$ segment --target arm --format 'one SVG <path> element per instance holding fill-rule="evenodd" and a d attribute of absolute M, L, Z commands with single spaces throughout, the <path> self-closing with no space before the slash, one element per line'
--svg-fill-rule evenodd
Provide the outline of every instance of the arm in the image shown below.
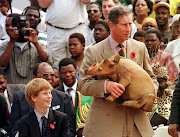
<path fill-rule="evenodd" d="M 53 0 L 38 0 L 39 4 L 40 7 L 43 8 L 48 8 L 50 5 L 52 1 Z"/>
<path fill-rule="evenodd" d="M 91 0 L 80 0 L 85 4 L 89 4 Z"/>
<path fill-rule="evenodd" d="M 24 36 L 25 39 L 27 39 L 34 44 L 36 48 L 38 53 L 41 60 L 42 61 L 46 62 L 48 59 L 47 54 L 40 45 L 37 38 L 37 33 L 34 29 L 30 28 L 27 28 L 28 31 L 29 29 L 30 35 L 31 36 Z"/>
<path fill-rule="evenodd" d="M 6 48 L 2 54 L 1 53 L 0 60 L 0 66 L 3 68 L 7 67 L 9 63 L 11 56 L 11 54 L 13 50 L 14 45 L 19 35 L 18 29 L 17 31 L 16 28 L 11 28 L 13 27 L 9 28 L 6 30 L 8 34 L 10 37 L 10 41 L 8 43 Z M 0 50 L 2 51 L 4 47 L 3 45 L 1 48 L 0 46 Z"/>
<path fill-rule="evenodd" d="M 70 96 L 66 94 L 65 93 L 64 104 L 65 102 L 65 106 L 64 109 L 65 107 L 64 114 L 65 112 L 68 116 L 69 126 L 70 133 L 70 137 L 74 137 L 76 133 L 76 124 L 75 126 L 76 122 L 75 124 L 76 120 L 75 115 L 72 108 L 72 100 Z"/>
<path fill-rule="evenodd" d="M 87 96 L 91 96 L 104 98 L 105 89 L 109 93 L 116 98 L 120 96 L 123 92 L 124 90 L 124 86 L 116 82 L 113 82 L 101 77 L 95 77 L 91 75 L 85 75 L 84 71 L 85 69 L 90 67 L 93 64 L 97 63 L 95 56 L 98 53 L 94 53 L 91 48 L 87 48 L 86 51 L 85 57 L 84 58 L 83 63 L 80 70 L 80 77 L 78 82 L 79 90 L 83 95 Z"/>

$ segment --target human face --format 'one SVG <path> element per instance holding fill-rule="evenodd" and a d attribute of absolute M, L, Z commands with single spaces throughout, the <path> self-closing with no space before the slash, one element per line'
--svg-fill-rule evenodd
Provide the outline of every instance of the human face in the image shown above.
<path fill-rule="evenodd" d="M 137 16 L 145 15 L 148 16 L 148 12 L 150 11 L 146 2 L 147 1 L 142 0 L 138 0 L 136 3 L 135 8 L 135 12 Z"/>
<path fill-rule="evenodd" d="M 118 20 L 118 24 L 114 24 L 111 22 L 109 22 L 109 25 L 111 29 L 111 34 L 113 38 L 117 43 L 122 44 L 124 41 L 129 39 L 131 33 L 132 27 L 132 15 L 130 14 L 127 15 L 119 16 Z"/>
<path fill-rule="evenodd" d="M 59 86 L 60 82 L 61 83 L 59 70 L 55 69 L 54 70 L 55 75 L 54 88 L 58 86 Z"/>
<path fill-rule="evenodd" d="M 180 3 L 179 1 L 176 12 L 178 14 L 180 14 Z"/>
<path fill-rule="evenodd" d="M 75 67 L 71 64 L 70 64 L 66 66 L 62 66 L 60 70 L 60 72 L 61 78 L 65 85 L 69 87 L 71 87 L 75 84 L 76 80 L 76 76 L 78 72 L 76 68 L 73 68 Z"/>
<path fill-rule="evenodd" d="M 43 64 L 39 64 L 37 78 L 41 78 L 46 79 L 53 87 L 54 82 L 54 78 L 55 76 L 53 68 L 49 65 L 47 64 L 41 63 Z M 50 75 L 47 75 L 48 74 Z"/>
<path fill-rule="evenodd" d="M 179 27 L 179 20 L 178 20 L 174 22 L 171 28 L 172 32 L 172 37 L 174 40 L 178 38 L 179 38 L 180 34 Z"/>
<path fill-rule="evenodd" d="M 40 20 L 39 13 L 37 10 L 32 9 L 28 9 L 26 13 L 27 19 L 29 21 L 30 25 L 31 28 L 36 29 L 37 25 L 38 25 Z"/>
<path fill-rule="evenodd" d="M 4 92 L 7 87 L 7 78 L 2 75 L 0 75 L 0 93 L 4 93 Z"/>
<path fill-rule="evenodd" d="M 51 91 L 50 89 L 45 89 L 41 91 L 38 92 L 40 93 L 36 96 L 31 96 L 31 98 L 34 103 L 35 108 L 40 108 L 42 110 L 46 110 L 51 107 L 52 96 Z"/>
<path fill-rule="evenodd" d="M 155 49 L 156 51 L 158 47 L 158 44 L 160 44 L 160 40 L 159 39 L 155 33 L 149 33 L 151 34 L 147 34 L 145 37 L 145 44 L 148 50 L 148 52 L 152 53 Z"/>
<path fill-rule="evenodd" d="M 70 38 L 69 41 L 69 51 L 72 56 L 75 57 L 81 56 L 81 54 L 84 54 L 85 42 L 84 44 L 80 44 L 82 43 L 78 40 L 80 39 L 74 38 Z"/>
<path fill-rule="evenodd" d="M 103 40 L 108 37 L 110 33 L 108 32 L 107 31 L 105 27 L 101 24 L 96 24 L 94 28 L 94 36 L 96 43 L 97 43 Z"/>
<path fill-rule="evenodd" d="M 100 18 L 102 15 L 102 13 L 101 13 L 99 8 L 98 5 L 94 4 L 90 4 L 87 8 L 88 16 L 89 21 L 92 22 L 97 22 Z"/>
<path fill-rule="evenodd" d="M 142 27 L 142 30 L 146 31 L 151 28 L 156 28 L 155 25 L 149 22 L 145 23 Z"/>
<path fill-rule="evenodd" d="M 170 15 L 169 10 L 165 7 L 158 7 L 155 12 L 156 13 L 156 17 L 155 18 L 158 25 L 159 26 L 164 26 L 168 24 L 168 22 Z"/>
<path fill-rule="evenodd" d="M 111 9 L 116 5 L 113 0 L 105 0 L 102 2 L 102 6 L 103 16 L 104 16 L 107 21 L 108 19 L 108 15 Z"/>

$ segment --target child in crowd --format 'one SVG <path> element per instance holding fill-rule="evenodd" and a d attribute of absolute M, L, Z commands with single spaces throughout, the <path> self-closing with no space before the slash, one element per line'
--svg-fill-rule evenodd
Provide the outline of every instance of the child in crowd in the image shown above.
<path fill-rule="evenodd" d="M 26 85 L 25 92 L 25 96 L 27 100 L 32 107 L 34 107 L 34 111 L 31 112 L 22 118 L 18 123 L 19 137 L 26 137 L 24 136 L 33 137 L 69 137 L 68 120 L 68 118 L 66 114 L 51 109 L 52 94 L 51 93 L 52 87 L 49 82 L 44 79 L 40 78 L 35 78 Z"/>
<path fill-rule="evenodd" d="M 138 30 L 134 35 L 133 39 L 135 39 L 136 40 L 144 43 L 145 33 L 147 33 L 143 30 Z"/>
<path fill-rule="evenodd" d="M 72 56 L 71 58 L 75 61 L 78 68 L 80 68 L 81 65 L 84 57 L 85 41 L 85 40 L 84 36 L 80 33 L 74 33 L 70 35 L 69 40 L 69 51 Z"/>

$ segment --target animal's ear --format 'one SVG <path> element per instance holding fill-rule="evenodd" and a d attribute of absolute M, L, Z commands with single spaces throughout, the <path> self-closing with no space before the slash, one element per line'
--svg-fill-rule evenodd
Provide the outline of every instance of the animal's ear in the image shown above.
<path fill-rule="evenodd" d="M 116 55 L 114 58 L 114 62 L 117 63 L 120 61 L 120 55 Z"/>

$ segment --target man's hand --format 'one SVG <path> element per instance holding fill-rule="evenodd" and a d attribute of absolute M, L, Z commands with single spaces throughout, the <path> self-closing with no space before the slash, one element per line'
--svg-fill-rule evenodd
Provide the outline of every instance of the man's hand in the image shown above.
<path fill-rule="evenodd" d="M 24 36 L 24 39 L 26 39 L 31 42 L 35 45 L 38 43 L 37 34 L 37 33 L 34 29 L 30 28 L 26 28 L 24 29 L 29 30 L 30 35 L 28 36 Z"/>
<path fill-rule="evenodd" d="M 178 137 L 178 130 L 180 127 L 180 125 L 176 124 L 169 124 L 168 131 L 169 135 L 171 135 L 173 137 Z"/>
<path fill-rule="evenodd" d="M 124 90 L 125 90 L 125 87 L 123 85 L 116 82 L 111 81 L 107 80 L 106 84 L 106 88 L 107 92 L 111 94 L 113 97 L 117 98 L 122 95 Z"/>
<path fill-rule="evenodd" d="M 18 32 L 17 27 L 7 27 L 6 29 L 7 33 L 9 36 L 10 37 L 10 41 L 16 42 L 18 37 L 19 37 L 19 30 Z"/>

